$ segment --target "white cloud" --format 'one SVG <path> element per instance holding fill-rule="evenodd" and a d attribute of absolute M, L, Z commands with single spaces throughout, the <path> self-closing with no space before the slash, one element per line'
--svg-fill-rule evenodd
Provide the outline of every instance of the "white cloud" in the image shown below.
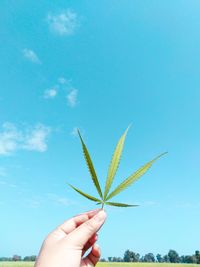
<path fill-rule="evenodd" d="M 45 90 L 43 94 L 43 98 L 46 99 L 55 99 L 55 98 L 58 94 L 58 92 L 61 96 L 64 92 L 68 92 L 66 96 L 68 106 L 72 107 L 72 108 L 76 106 L 78 102 L 77 100 L 78 94 L 78 90 L 72 85 L 72 81 L 63 77 L 59 77 L 56 84 L 50 89 Z"/>
<path fill-rule="evenodd" d="M 53 15 L 49 13 L 47 17 L 47 21 L 49 25 L 50 30 L 61 36 L 68 35 L 72 35 L 77 27 L 79 23 L 78 22 L 77 14 L 73 11 L 69 9 L 66 10 L 61 12 Z"/>
<path fill-rule="evenodd" d="M 23 148 L 27 150 L 33 150 L 41 152 L 43 152 L 47 150 L 47 145 L 46 140 L 50 132 L 50 128 L 41 124 L 37 124 L 27 135 L 24 139 L 24 143 Z"/>
<path fill-rule="evenodd" d="M 2 129 L 0 132 L 0 155 L 10 155 L 19 150 L 32 150 L 42 152 L 46 151 L 47 147 L 47 138 L 51 130 L 49 127 L 45 126 L 42 124 L 37 124 L 36 126 L 27 128 L 20 130 L 13 124 L 11 123 L 5 123 L 2 125 Z"/>
<path fill-rule="evenodd" d="M 53 89 L 49 89 L 45 90 L 44 94 L 44 98 L 47 99 L 52 99 L 56 97 L 57 93 L 57 92 L 56 88 L 51 88 Z"/>
<path fill-rule="evenodd" d="M 76 89 L 72 89 L 67 96 L 67 102 L 70 107 L 75 107 L 77 103 L 78 90 Z"/>
<path fill-rule="evenodd" d="M 18 143 L 20 142 L 21 138 L 21 132 L 17 130 L 15 126 L 13 124 L 9 123 L 4 123 L 2 127 L 3 129 L 0 133 L 0 155 L 7 155 L 18 149 Z"/>
<path fill-rule="evenodd" d="M 41 62 L 39 58 L 35 52 L 33 50 L 25 48 L 24 50 L 23 48 L 23 54 L 25 58 L 34 63 L 40 64 Z"/>

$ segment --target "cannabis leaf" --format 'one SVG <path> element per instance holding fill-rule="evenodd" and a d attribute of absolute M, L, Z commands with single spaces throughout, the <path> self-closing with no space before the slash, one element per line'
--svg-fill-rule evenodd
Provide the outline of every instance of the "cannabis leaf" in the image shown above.
<path fill-rule="evenodd" d="M 131 205 L 122 203 L 110 202 L 105 202 L 106 205 L 114 206 L 121 207 L 135 207 L 139 205 Z"/>
<path fill-rule="evenodd" d="M 97 202 L 97 205 L 101 204 L 102 206 L 107 205 L 119 207 L 135 207 L 139 205 L 133 205 L 107 201 L 109 200 L 126 189 L 147 172 L 153 164 L 157 160 L 167 153 L 167 152 L 161 154 L 152 160 L 145 164 L 126 179 L 122 182 L 110 193 L 109 193 L 116 173 L 119 166 L 121 155 L 123 150 L 124 144 L 129 127 L 128 127 L 124 133 L 119 140 L 114 151 L 110 164 L 105 185 L 104 194 L 103 194 L 97 177 L 96 172 L 89 153 L 87 148 L 84 142 L 79 130 L 78 129 L 78 133 L 82 146 L 83 152 L 91 177 L 99 196 L 99 198 L 90 195 L 78 189 L 70 184 L 68 185 L 71 187 L 77 192 L 88 199 L 92 201 Z"/>
<path fill-rule="evenodd" d="M 108 172 L 105 188 L 104 195 L 104 200 L 105 200 L 110 189 L 115 175 L 119 165 L 122 152 L 124 145 L 124 143 L 129 127 L 128 127 L 124 134 L 123 134 L 118 142 L 113 155 Z"/>
<path fill-rule="evenodd" d="M 117 187 L 114 191 L 110 193 L 106 199 L 107 200 L 111 199 L 113 197 L 118 194 L 122 191 L 126 189 L 128 187 L 134 182 L 147 172 L 150 167 L 151 167 L 154 162 L 162 156 L 166 154 L 166 152 L 158 156 L 154 159 L 150 161 L 140 168 L 134 173 L 125 180 L 118 186 Z"/>
<path fill-rule="evenodd" d="M 95 186 L 101 198 L 103 198 L 102 192 L 99 183 L 94 167 L 90 156 L 86 146 L 82 138 L 79 130 L 78 129 L 78 134 L 80 138 L 82 145 L 83 152 L 85 157 L 86 162 L 90 173 Z"/>
<path fill-rule="evenodd" d="M 101 204 L 101 200 L 94 197 L 86 193 L 85 193 L 82 191 L 69 184 L 69 186 L 70 186 L 76 191 L 80 194 L 89 199 L 96 202 L 100 202 Z"/>

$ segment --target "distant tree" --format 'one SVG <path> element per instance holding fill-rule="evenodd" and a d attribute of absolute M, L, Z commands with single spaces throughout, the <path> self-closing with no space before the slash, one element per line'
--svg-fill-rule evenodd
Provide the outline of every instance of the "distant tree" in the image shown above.
<path fill-rule="evenodd" d="M 17 255 L 13 255 L 12 260 L 15 261 L 21 261 L 21 256 Z"/>
<path fill-rule="evenodd" d="M 0 261 L 9 261 L 9 258 L 5 257 L 0 257 Z"/>
<path fill-rule="evenodd" d="M 124 254 L 124 259 L 123 257 L 124 261 L 125 262 L 131 262 L 131 251 L 130 250 L 126 250 Z"/>
<path fill-rule="evenodd" d="M 140 254 L 138 253 L 136 253 L 136 261 L 139 262 L 140 260 Z"/>
<path fill-rule="evenodd" d="M 30 255 L 32 256 L 25 256 L 23 260 L 24 261 L 35 261 L 36 260 L 36 256 L 34 255 Z"/>
<path fill-rule="evenodd" d="M 196 263 L 199 264 L 200 264 L 200 254 L 199 250 L 196 250 L 195 253 Z"/>
<path fill-rule="evenodd" d="M 154 253 L 147 253 L 149 254 L 145 254 L 144 258 L 144 262 L 155 262 L 155 258 L 153 254 Z"/>
<path fill-rule="evenodd" d="M 125 262 L 138 262 L 140 258 L 140 254 L 134 252 L 129 250 L 126 250 L 124 254 L 124 259 L 123 257 L 124 261 Z"/>
<path fill-rule="evenodd" d="M 114 257 L 108 257 L 108 261 L 111 262 L 112 262 L 112 258 Z"/>
<path fill-rule="evenodd" d="M 117 257 L 113 257 L 112 260 L 113 262 L 117 262 Z"/>
<path fill-rule="evenodd" d="M 123 262 L 123 259 L 120 257 L 112 257 L 112 260 L 110 261 L 115 262 Z"/>
<path fill-rule="evenodd" d="M 101 258 L 100 261 L 101 262 L 106 262 L 106 259 L 105 258 Z"/>
<path fill-rule="evenodd" d="M 169 250 L 168 254 L 169 260 L 171 263 L 179 263 L 180 262 L 180 258 L 178 254 L 175 250 Z"/>
<path fill-rule="evenodd" d="M 183 255 L 181 256 L 180 257 L 180 263 L 185 263 L 185 256 Z"/>
<path fill-rule="evenodd" d="M 184 263 L 196 263 L 196 259 L 194 255 L 193 256 L 189 255 L 185 255 L 184 258 Z"/>
<path fill-rule="evenodd" d="M 157 262 L 161 263 L 162 261 L 163 263 L 163 259 L 161 254 L 157 254 L 156 256 Z"/>
<path fill-rule="evenodd" d="M 130 261 L 133 262 L 138 262 L 140 257 L 140 254 L 136 253 L 132 251 L 131 250 L 130 257 Z"/>
<path fill-rule="evenodd" d="M 140 262 L 144 262 L 144 256 L 141 256 L 140 258 Z"/>
<path fill-rule="evenodd" d="M 163 262 L 169 263 L 170 261 L 169 256 L 168 255 L 164 255 L 163 258 Z"/>

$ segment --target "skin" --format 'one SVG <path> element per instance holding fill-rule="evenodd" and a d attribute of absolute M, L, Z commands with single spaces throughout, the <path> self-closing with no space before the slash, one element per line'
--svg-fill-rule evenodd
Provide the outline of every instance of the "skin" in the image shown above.
<path fill-rule="evenodd" d="M 50 233 L 44 241 L 40 251 L 39 255 L 35 264 L 35 267 L 94 267 L 100 259 L 100 247 L 94 243 L 98 240 L 97 233 L 106 220 L 106 215 L 105 211 L 101 209 L 97 209 L 76 216 L 66 221 L 61 225 L 57 227 L 54 231 Z M 91 247 L 91 250 L 87 256 L 84 255 Z"/>

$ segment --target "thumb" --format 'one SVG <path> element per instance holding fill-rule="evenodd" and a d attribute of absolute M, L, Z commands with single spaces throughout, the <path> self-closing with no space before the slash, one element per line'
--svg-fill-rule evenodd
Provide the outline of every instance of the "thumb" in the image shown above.
<path fill-rule="evenodd" d="M 73 231 L 67 236 L 68 242 L 70 242 L 70 245 L 81 247 L 81 250 L 88 241 L 101 227 L 104 223 L 106 218 L 106 214 L 104 210 L 100 210 L 96 215 L 87 221 L 82 224 Z"/>

